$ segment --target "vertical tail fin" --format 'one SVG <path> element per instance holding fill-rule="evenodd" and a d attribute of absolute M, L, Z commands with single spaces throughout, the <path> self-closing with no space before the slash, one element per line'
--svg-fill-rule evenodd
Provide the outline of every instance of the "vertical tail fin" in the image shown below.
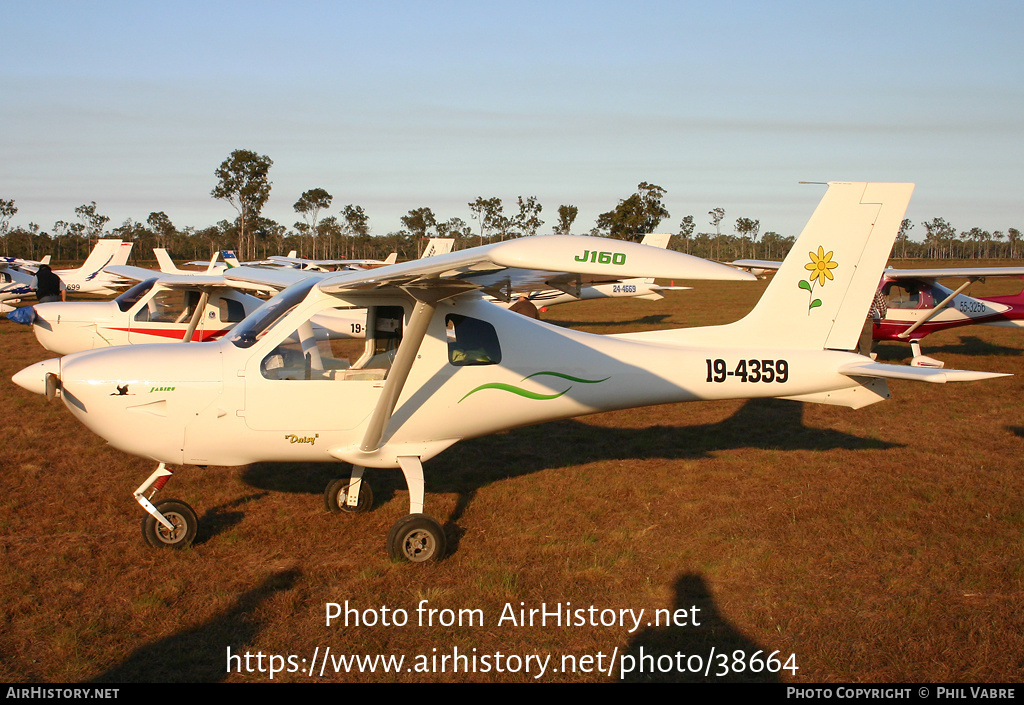
<path fill-rule="evenodd" d="M 92 280 L 105 266 L 112 263 L 120 248 L 123 243 L 120 239 L 105 239 L 98 239 L 92 250 L 83 264 L 79 268 L 67 271 L 67 273 L 79 273 Z"/>
<path fill-rule="evenodd" d="M 829 182 L 827 191 L 785 260 L 756 306 L 746 317 L 732 325 L 732 331 L 748 335 L 750 340 L 773 346 L 854 350 L 881 276 L 913 191 L 914 184 Z"/>
<path fill-rule="evenodd" d="M 421 256 L 421 259 L 451 252 L 454 244 L 454 238 L 431 238 L 428 243 Z M 386 262 L 390 264 L 394 262 Z"/>
<path fill-rule="evenodd" d="M 114 254 L 114 256 L 110 263 L 112 265 L 126 265 L 134 243 L 132 242 L 121 242 Z"/>
<path fill-rule="evenodd" d="M 170 257 L 165 248 L 152 248 L 158 263 L 161 272 L 171 274 L 180 274 L 184 272 L 175 265 L 173 261 Z"/>
<path fill-rule="evenodd" d="M 641 244 L 663 249 L 667 248 L 672 235 L 669 233 L 650 233 L 645 235 L 641 242 Z"/>

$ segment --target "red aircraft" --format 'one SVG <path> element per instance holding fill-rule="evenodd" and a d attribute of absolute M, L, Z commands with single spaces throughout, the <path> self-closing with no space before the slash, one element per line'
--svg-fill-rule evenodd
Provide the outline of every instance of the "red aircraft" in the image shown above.
<path fill-rule="evenodd" d="M 971 297 L 963 293 L 973 282 L 991 277 L 1024 277 L 1024 267 L 957 268 L 927 269 L 888 269 L 884 271 L 879 287 L 887 302 L 887 309 L 883 318 L 873 324 L 873 340 L 910 342 L 913 354 L 912 366 L 941 368 L 945 363 L 922 354 L 920 340 L 931 333 L 945 329 L 971 325 L 983 325 L 1024 328 L 1024 290 L 1014 295 L 990 297 Z M 775 271 L 781 263 L 768 260 L 735 260 L 731 264 L 758 274 Z M 940 279 L 966 279 L 964 283 L 954 290 L 936 282 Z"/>

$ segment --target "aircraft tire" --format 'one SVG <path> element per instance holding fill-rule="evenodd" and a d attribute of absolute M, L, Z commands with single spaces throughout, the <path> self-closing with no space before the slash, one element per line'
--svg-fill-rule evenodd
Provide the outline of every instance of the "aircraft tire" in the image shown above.
<path fill-rule="evenodd" d="M 142 521 L 142 528 L 143 536 L 148 545 L 154 548 L 163 548 L 184 549 L 191 545 L 195 537 L 198 527 L 198 519 L 194 510 L 186 503 L 172 499 L 165 499 L 157 502 L 153 505 L 177 528 L 173 532 L 169 531 L 152 516 L 146 512 Z"/>
<path fill-rule="evenodd" d="M 361 513 L 369 511 L 373 504 L 373 495 L 371 486 L 364 478 L 361 482 L 357 505 L 353 507 L 346 504 L 350 479 L 340 478 L 330 482 L 325 491 L 324 498 L 325 508 L 332 513 Z"/>
<path fill-rule="evenodd" d="M 387 539 L 388 554 L 392 560 L 418 563 L 437 562 L 444 556 L 446 549 L 446 538 L 442 527 L 435 519 L 425 514 L 409 514 L 395 523 L 389 532 Z"/>

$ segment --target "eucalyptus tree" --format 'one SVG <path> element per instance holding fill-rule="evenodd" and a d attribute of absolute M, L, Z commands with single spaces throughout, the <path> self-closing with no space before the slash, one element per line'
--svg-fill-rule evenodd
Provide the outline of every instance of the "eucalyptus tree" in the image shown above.
<path fill-rule="evenodd" d="M 746 256 L 742 249 L 745 242 L 749 239 L 752 245 L 752 256 L 756 258 L 756 242 L 760 225 L 758 220 L 754 220 L 747 218 L 740 218 L 736 220 L 735 229 L 741 239 L 741 257 Z"/>
<path fill-rule="evenodd" d="M 512 219 L 512 226 L 523 236 L 534 236 L 543 224 L 539 217 L 542 207 L 534 196 L 527 197 L 525 200 L 522 196 L 518 196 L 518 203 L 519 212 Z"/>
<path fill-rule="evenodd" d="M 480 245 L 490 232 L 503 226 L 502 221 L 507 221 L 502 214 L 503 208 L 501 200 L 498 196 L 487 199 L 479 197 L 474 201 L 469 203 L 471 218 L 478 221 L 480 225 Z"/>
<path fill-rule="evenodd" d="M 902 220 L 897 236 L 897 242 L 900 246 L 902 259 L 906 257 L 906 244 L 909 238 L 909 232 L 914 226 L 911 220 L 906 218 Z"/>
<path fill-rule="evenodd" d="M 254 237 L 251 232 L 250 223 L 258 218 L 269 197 L 272 184 L 269 179 L 269 169 L 274 163 L 269 157 L 247 150 L 236 150 L 214 171 L 219 183 L 211 190 L 211 196 L 219 200 L 224 200 L 231 204 L 238 213 L 238 256 L 243 259 L 252 259 L 255 255 Z"/>
<path fill-rule="evenodd" d="M 158 248 L 167 248 L 176 233 L 176 230 L 171 220 L 163 211 L 150 213 L 147 219 L 147 223 L 155 236 Z"/>
<path fill-rule="evenodd" d="M 0 235 L 2 235 L 4 240 L 4 255 L 9 256 L 8 240 L 9 226 L 11 218 L 16 214 L 18 210 L 13 199 L 8 200 L 0 199 Z"/>
<path fill-rule="evenodd" d="M 80 228 L 76 229 L 75 234 L 80 236 L 79 240 L 83 239 L 87 240 L 98 239 L 102 237 L 107 222 L 111 219 L 98 213 L 95 201 L 88 204 L 84 204 L 76 208 L 75 211 L 80 221 Z M 78 242 L 76 242 L 76 259 L 78 256 Z"/>
<path fill-rule="evenodd" d="M 573 205 L 560 205 L 557 210 L 558 216 L 558 221 L 553 230 L 555 234 L 570 234 L 572 226 L 578 215 L 579 209 Z"/>
<path fill-rule="evenodd" d="M 716 231 L 716 241 L 718 245 L 719 252 L 718 255 L 721 259 L 721 230 L 720 226 L 725 215 L 725 211 L 722 207 L 717 207 L 708 212 L 711 217 L 710 224 L 714 226 Z M 714 251 L 711 252 L 712 258 L 713 260 L 715 257 Z"/>
<path fill-rule="evenodd" d="M 686 254 L 690 254 L 692 236 L 695 229 L 695 223 L 693 215 L 687 215 L 681 220 L 679 228 L 678 235 L 683 244 L 683 250 Z"/>
<path fill-rule="evenodd" d="M 315 188 L 304 192 L 293 206 L 294 210 L 301 214 L 307 226 L 307 231 L 311 240 L 312 258 L 316 258 L 316 250 L 317 224 L 319 213 L 322 209 L 329 208 L 333 199 L 332 195 L 322 188 Z"/>
<path fill-rule="evenodd" d="M 627 240 L 640 241 L 645 234 L 653 233 L 661 221 L 670 216 L 662 201 L 666 191 L 662 187 L 642 181 L 637 188 L 637 192 L 625 199 L 621 200 L 614 210 L 599 215 L 595 230 L 597 234 Z"/>

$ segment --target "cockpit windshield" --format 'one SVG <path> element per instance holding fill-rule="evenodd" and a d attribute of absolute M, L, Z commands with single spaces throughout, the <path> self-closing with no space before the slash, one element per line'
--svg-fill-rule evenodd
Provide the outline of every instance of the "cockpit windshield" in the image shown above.
<path fill-rule="evenodd" d="M 134 306 L 144 295 L 150 291 L 158 279 L 152 278 L 141 282 L 128 289 L 116 298 L 115 300 L 121 312 L 126 312 Z"/>
<path fill-rule="evenodd" d="M 247 348 L 254 344 L 266 330 L 304 299 L 309 292 L 321 279 L 312 277 L 290 286 L 263 304 L 237 326 L 230 340 L 236 347 Z"/>

